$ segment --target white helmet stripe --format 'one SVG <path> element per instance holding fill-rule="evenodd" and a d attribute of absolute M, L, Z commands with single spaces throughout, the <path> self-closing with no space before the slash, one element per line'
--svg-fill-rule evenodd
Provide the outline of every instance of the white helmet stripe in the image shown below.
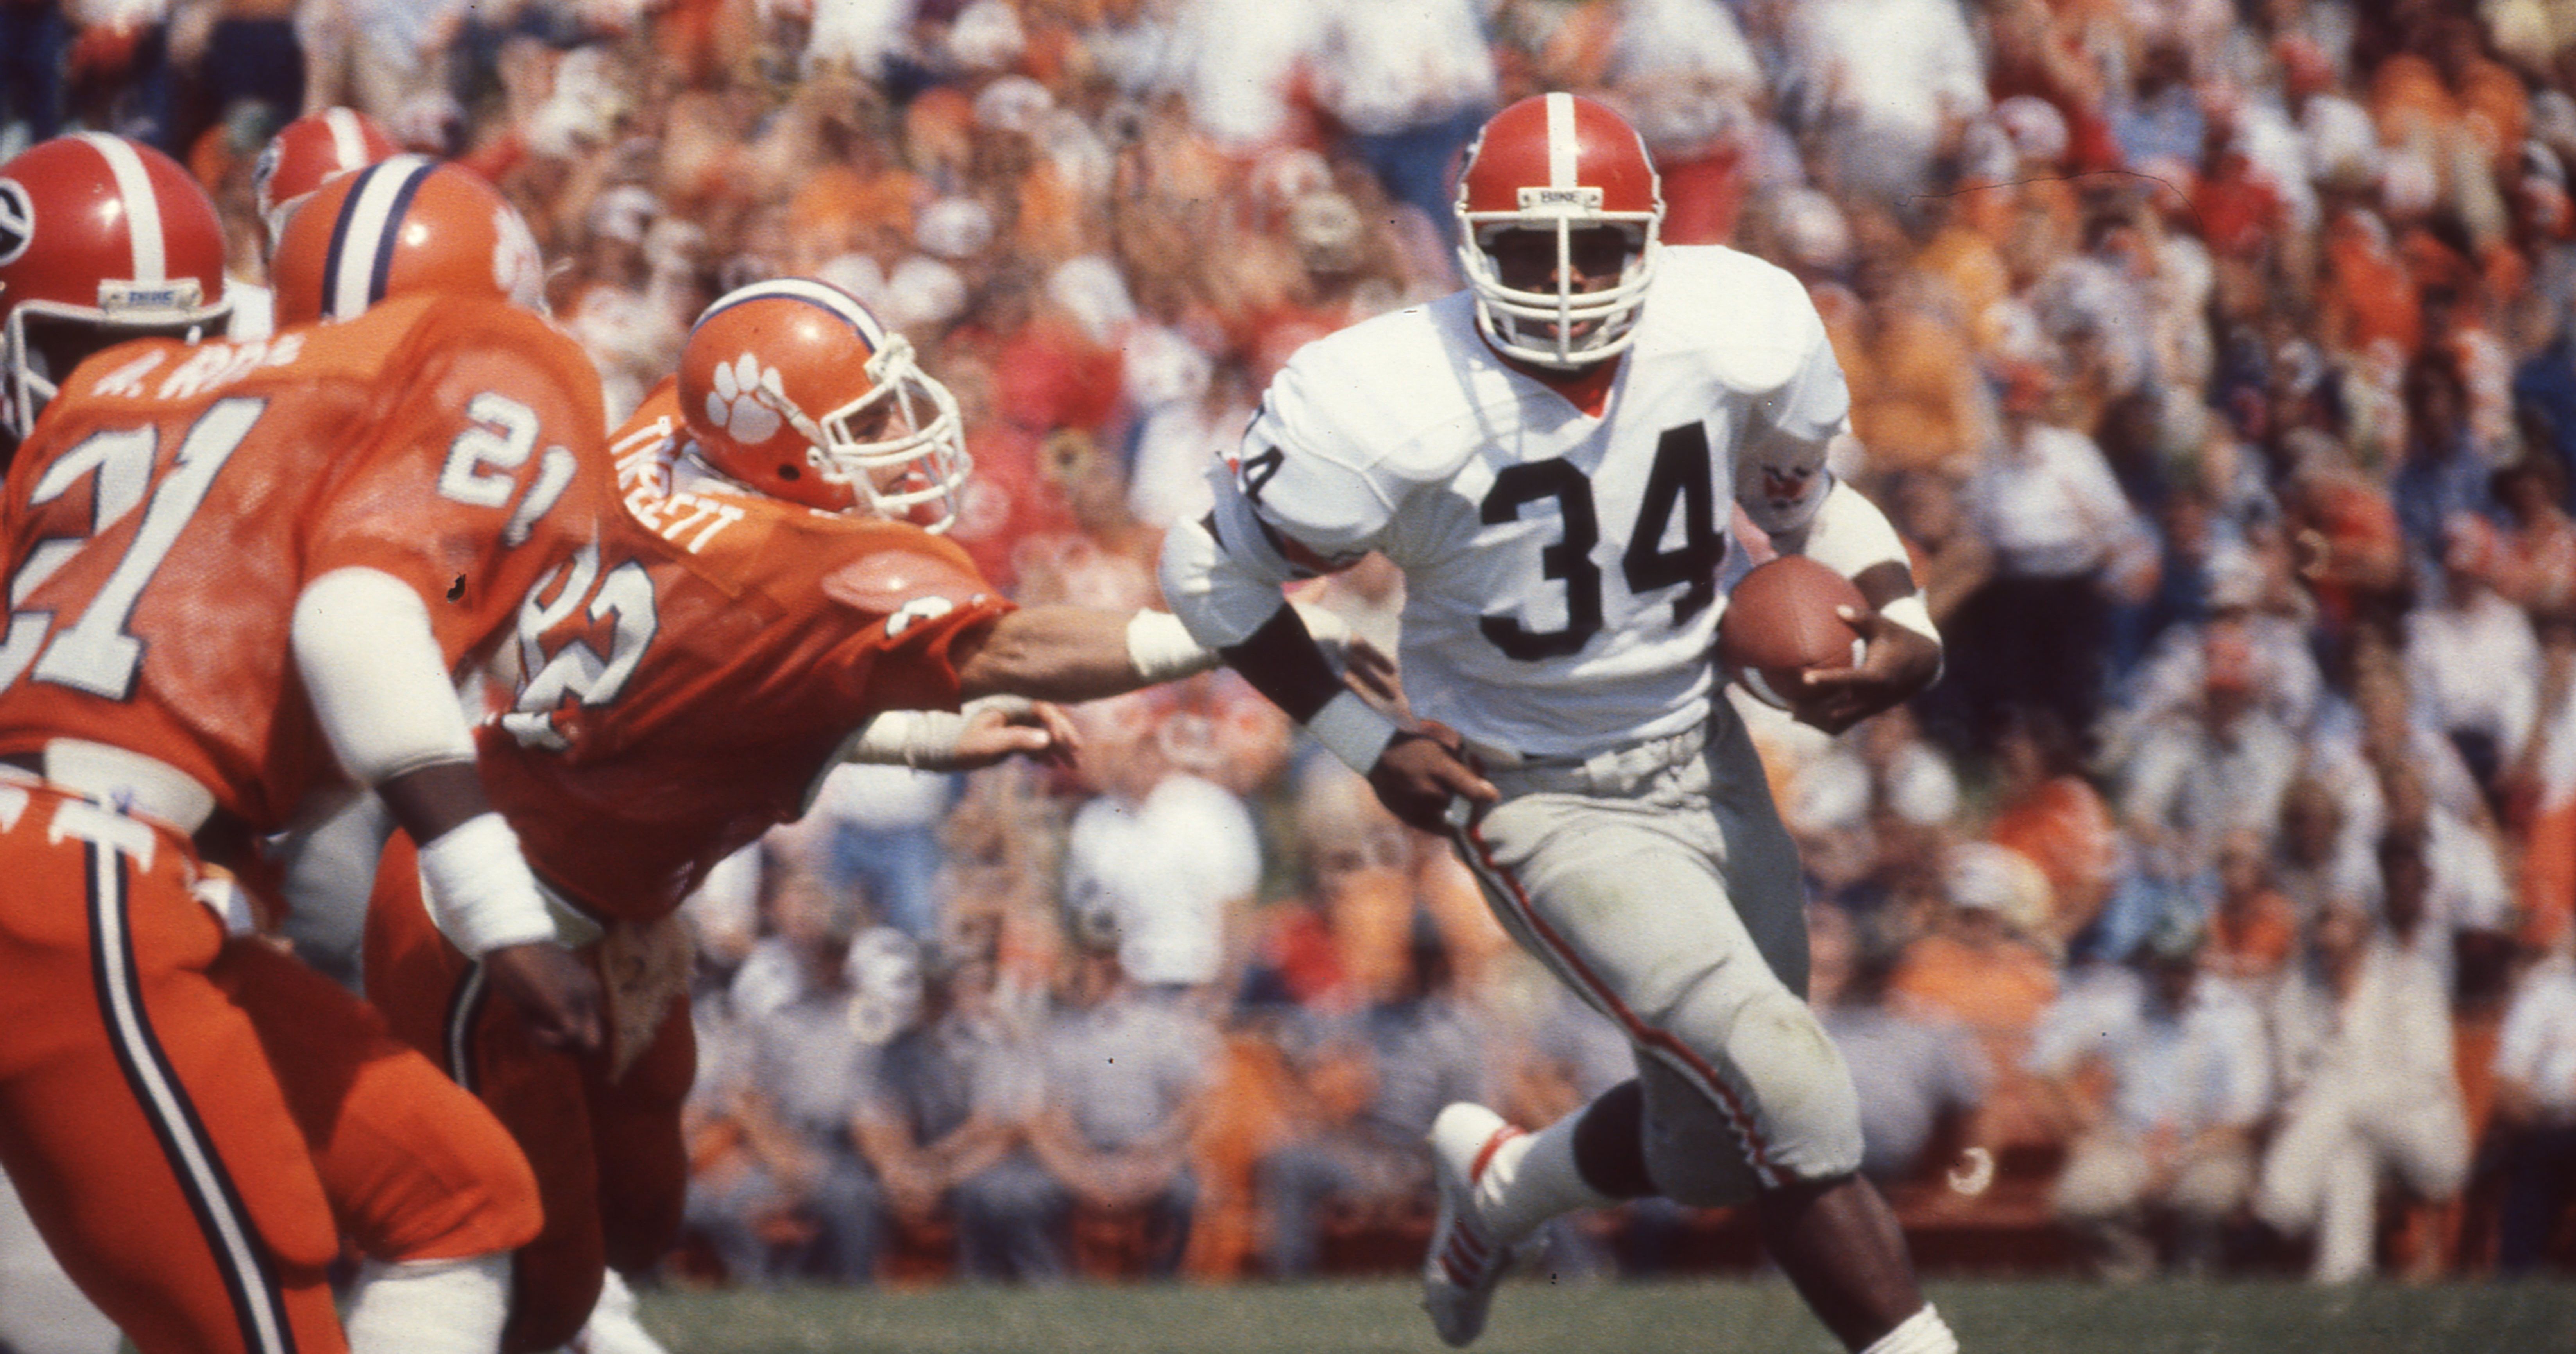
<path fill-rule="evenodd" d="M 324 111 L 324 122 L 332 138 L 335 168 L 361 165 L 367 158 L 364 137 L 354 110 L 344 107 L 332 107 Z"/>
<path fill-rule="evenodd" d="M 752 301 L 775 298 L 799 300 L 826 309 L 851 324 L 868 346 L 872 354 L 884 350 L 888 341 L 888 331 L 863 305 L 837 288 L 804 278 L 781 278 L 748 285 L 722 298 L 698 319 L 698 324 L 733 306 Z"/>
<path fill-rule="evenodd" d="M 436 162 L 421 156 L 401 156 L 369 168 L 344 201 L 326 254 L 324 316 L 342 318 L 360 315 L 380 296 L 396 239 L 395 229 L 419 182 L 435 168 Z"/>
<path fill-rule="evenodd" d="M 167 266 L 161 214 L 156 194 L 144 162 L 129 143 L 117 137 L 99 133 L 79 133 L 80 139 L 99 152 L 109 167 L 124 205 L 133 266 L 132 281 L 146 283 L 167 281 Z"/>
<path fill-rule="evenodd" d="M 1570 188 L 1578 186 L 1578 144 L 1573 96 L 1560 92 L 1546 94 L 1546 106 L 1550 188 Z"/>

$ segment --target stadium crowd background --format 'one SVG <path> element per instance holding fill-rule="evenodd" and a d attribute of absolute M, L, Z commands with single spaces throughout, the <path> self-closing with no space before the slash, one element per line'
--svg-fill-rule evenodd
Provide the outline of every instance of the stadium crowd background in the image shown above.
<path fill-rule="evenodd" d="M 2436 1276 L 2565 1267 L 2576 1182 L 2576 536 L 2568 471 L 2576 461 L 2576 2 L 2553 0 L 760 0 L 0 0 L 6 150 L 77 125 L 134 134 L 180 156 L 224 205 L 239 282 L 259 282 L 252 161 L 286 117 L 342 103 L 502 184 L 541 236 L 557 315 L 597 359 L 619 418 L 674 364 L 689 319 L 731 285 L 796 272 L 840 283 L 909 335 L 965 408 L 978 481 L 955 536 L 1018 599 L 1150 604 L 1158 525 L 1204 509 L 1201 473 L 1301 341 L 1452 287 L 1447 170 L 1486 113 L 1540 88 L 1592 93 L 1641 127 L 1663 173 L 1667 243 L 1735 242 L 1808 281 L 1852 384 L 1857 442 L 1840 464 L 1907 532 L 1950 654 L 1942 686 L 1838 741 L 1750 712 L 1812 879 L 1817 999 L 1859 1080 L 1871 1149 L 1926 1262 Z M 1078 772 L 1007 766 L 960 778 L 856 768 L 692 905 L 702 949 L 692 1239 L 672 1273 L 748 1283 L 1171 1271 L 1216 1278 L 1415 1264 L 1429 1206 L 1421 1132 L 1446 1100 L 1473 1097 L 1535 1125 L 1629 1074 L 1625 1043 L 1509 948 L 1464 873 L 1223 673 L 1088 709 Z M 1748 1228 L 1637 1205 L 1555 1230 L 1554 1270 L 1640 1272 L 1748 1253 Z M 1393 648 L 1394 574 L 1363 563 L 1317 595 Z"/>

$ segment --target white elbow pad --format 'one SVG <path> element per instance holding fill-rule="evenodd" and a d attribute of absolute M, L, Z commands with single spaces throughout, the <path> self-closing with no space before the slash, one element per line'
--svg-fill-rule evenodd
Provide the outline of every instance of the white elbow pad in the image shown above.
<path fill-rule="evenodd" d="M 471 735 L 421 597 L 409 586 L 379 570 L 353 567 L 333 571 L 307 584 L 298 598 L 291 624 L 291 647 L 321 729 L 345 770 L 369 787 L 426 765 L 474 759 Z"/>
<path fill-rule="evenodd" d="M 1279 581 L 1259 578 L 1226 551 L 1202 522 L 1186 521 L 1174 525 L 1166 534 L 1159 572 L 1164 599 L 1195 641 L 1214 649 L 1226 648 L 1248 639 L 1277 613 L 1283 602 Z"/>

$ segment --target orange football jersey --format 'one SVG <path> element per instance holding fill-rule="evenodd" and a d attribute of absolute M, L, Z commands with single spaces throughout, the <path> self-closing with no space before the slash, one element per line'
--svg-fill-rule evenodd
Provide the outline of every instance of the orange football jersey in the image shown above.
<path fill-rule="evenodd" d="M 293 605 L 305 583 L 344 566 L 378 568 L 419 590 L 451 672 L 483 661 L 533 582 L 592 534 L 616 491 L 603 448 L 604 419 L 596 373 L 575 343 L 538 317 L 497 302 L 436 297 L 395 300 L 347 322 L 294 329 L 260 341 L 122 345 L 84 364 L 51 405 L 10 468 L 4 512 L 12 612 L 0 648 L 0 752 L 28 752 L 61 735 L 140 751 L 191 775 L 255 830 L 281 827 L 313 788 L 341 774 L 304 697 L 288 644 Z"/>
<path fill-rule="evenodd" d="M 648 921 L 674 909 L 717 861 L 800 813 L 852 734 L 872 715 L 890 709 L 955 709 L 961 699 L 951 642 L 1011 609 L 955 544 L 907 525 L 826 514 L 682 473 L 675 383 L 665 381 L 612 442 L 624 510 L 607 514 L 600 546 L 542 581 L 521 612 L 517 656 L 522 671 L 513 708 L 480 730 L 482 776 L 541 878 L 596 915 Z"/>

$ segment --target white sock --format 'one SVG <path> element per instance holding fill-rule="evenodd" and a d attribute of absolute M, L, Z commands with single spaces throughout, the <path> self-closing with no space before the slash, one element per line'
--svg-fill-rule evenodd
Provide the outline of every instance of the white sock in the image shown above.
<path fill-rule="evenodd" d="M 1954 1334 L 1931 1305 L 1928 1305 L 1890 1331 L 1859 1354 L 1958 1354 L 1959 1345 Z"/>
<path fill-rule="evenodd" d="M 1536 1133 L 1515 1137 L 1496 1149 L 1478 1180 L 1476 1191 L 1477 1213 L 1496 1242 L 1507 1245 L 1520 1240 L 1556 1216 L 1578 1209 L 1606 1207 L 1617 1201 L 1588 1185 L 1576 1167 L 1573 1150 L 1576 1125 L 1582 1116 L 1579 1110 Z"/>
<path fill-rule="evenodd" d="M 344 1324 L 351 1354 L 493 1354 L 498 1350 L 506 1317 L 511 1268 L 506 1252 L 451 1260 L 393 1263 L 370 1260 L 362 1264 Z"/>

